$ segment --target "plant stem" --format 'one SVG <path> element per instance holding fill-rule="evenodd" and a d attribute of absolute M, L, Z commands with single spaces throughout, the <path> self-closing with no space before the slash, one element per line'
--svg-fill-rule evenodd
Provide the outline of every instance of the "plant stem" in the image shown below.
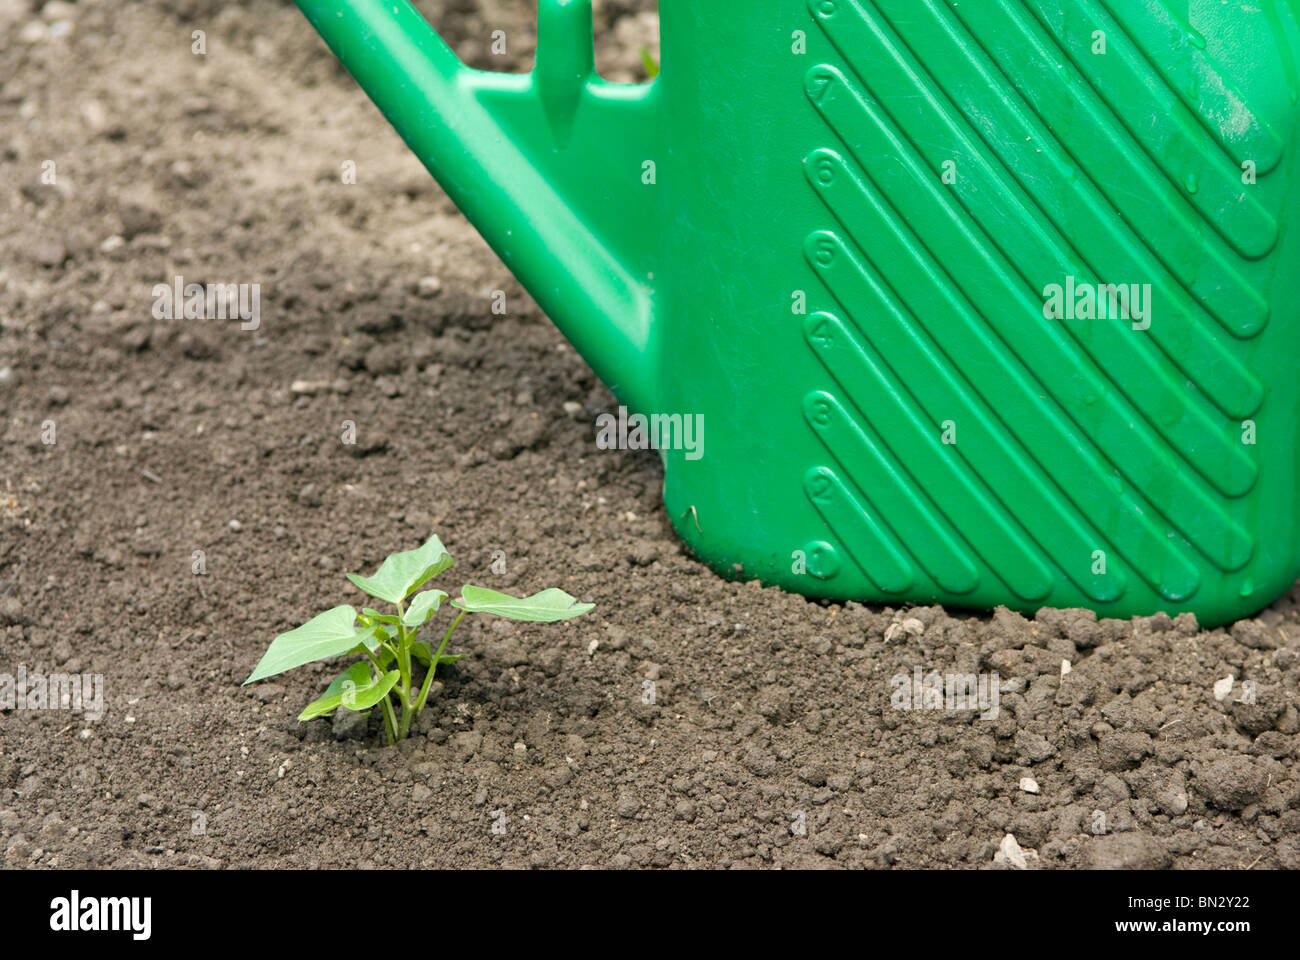
<path fill-rule="evenodd" d="M 386 737 L 390 746 L 397 742 L 397 735 L 396 737 L 397 725 L 390 698 L 384 696 L 382 703 Z"/>
<path fill-rule="evenodd" d="M 418 717 L 424 708 L 440 657 L 444 651 L 452 634 L 467 611 L 461 610 L 445 634 L 438 649 L 433 655 L 414 708 L 415 715 Z"/>
<path fill-rule="evenodd" d="M 412 687 L 411 670 L 411 642 L 414 632 L 409 632 L 403 621 L 405 610 L 403 601 L 398 601 L 396 605 L 398 613 L 398 667 L 400 675 L 397 691 L 402 707 L 402 716 L 397 731 L 397 740 L 404 740 L 408 736 L 412 717 L 411 691 Z"/>

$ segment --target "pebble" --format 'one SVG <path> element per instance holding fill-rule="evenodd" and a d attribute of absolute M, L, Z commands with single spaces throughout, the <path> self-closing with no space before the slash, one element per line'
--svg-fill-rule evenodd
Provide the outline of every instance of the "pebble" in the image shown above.
<path fill-rule="evenodd" d="M 320 489 L 315 483 L 308 483 L 301 488 L 297 496 L 298 501 L 305 506 L 314 508 L 322 506 L 322 498 Z"/>
<path fill-rule="evenodd" d="M 418 280 L 417 290 L 419 297 L 426 299 L 431 299 L 441 292 L 442 286 L 440 279 L 434 276 L 427 276 Z"/>
<path fill-rule="evenodd" d="M 1003 838 L 993 859 L 995 863 L 1001 863 L 1008 864 L 1014 868 L 1023 870 L 1027 868 L 1027 854 L 1020 846 L 1013 834 L 1008 833 Z"/>
<path fill-rule="evenodd" d="M 1031 794 L 1038 794 L 1040 791 L 1040 787 L 1037 781 L 1030 777 L 1022 777 L 1019 782 L 1019 788 L 1024 792 Z"/>
<path fill-rule="evenodd" d="M 1215 700 L 1221 702 L 1225 700 L 1230 696 L 1235 678 L 1231 674 L 1213 683 L 1213 693 Z"/>
<path fill-rule="evenodd" d="M 239 532 L 243 530 L 242 524 L 237 520 L 233 519 L 228 522 L 228 528 L 234 532 Z"/>

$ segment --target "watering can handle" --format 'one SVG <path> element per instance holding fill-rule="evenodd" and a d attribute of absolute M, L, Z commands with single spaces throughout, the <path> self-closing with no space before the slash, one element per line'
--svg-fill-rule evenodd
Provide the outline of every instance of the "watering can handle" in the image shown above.
<path fill-rule="evenodd" d="M 652 410 L 656 362 L 651 328 L 654 263 L 658 242 L 657 195 L 642 177 L 641 159 L 654 157 L 660 128 L 656 85 L 607 84 L 595 74 L 591 0 L 540 0 L 537 64 L 529 76 L 468 69 L 407 0 L 295 0 L 303 13 L 454 201 L 620 400 L 633 409 Z"/>

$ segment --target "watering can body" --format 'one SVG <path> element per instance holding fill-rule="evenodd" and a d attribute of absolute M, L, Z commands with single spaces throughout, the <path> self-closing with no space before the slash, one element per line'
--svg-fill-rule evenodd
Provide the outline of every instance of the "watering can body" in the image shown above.
<path fill-rule="evenodd" d="M 661 0 L 662 74 L 650 85 L 609 85 L 593 72 L 590 0 L 540 0 L 537 67 L 525 76 L 467 70 L 406 0 L 298 1 L 304 12 L 461 208 L 619 398 L 635 412 L 701 418 L 703 447 L 664 449 L 666 509 L 679 535 L 713 569 L 816 597 L 981 607 L 1087 606 L 1106 616 L 1192 611 L 1208 626 L 1251 614 L 1280 595 L 1300 576 L 1300 28 L 1290 3 L 1135 0 Z"/>

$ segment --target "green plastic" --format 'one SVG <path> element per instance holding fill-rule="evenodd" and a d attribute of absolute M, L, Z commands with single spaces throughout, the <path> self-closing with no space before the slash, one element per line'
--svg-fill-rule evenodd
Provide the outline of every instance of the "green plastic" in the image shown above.
<path fill-rule="evenodd" d="M 704 456 L 664 450 L 666 509 L 683 540 L 715 570 L 818 597 L 981 607 L 1085 606 L 1107 616 L 1192 611 L 1208 626 L 1250 614 L 1278 597 L 1300 576 L 1300 156 L 1297 152 L 1300 32 L 1292 3 L 1275 0 L 661 0 L 662 74 L 649 85 L 611 85 L 593 72 L 591 0 L 540 0 L 538 64 L 529 76 L 468 70 L 406 0 L 298 1 L 309 19 L 485 238 L 624 404 L 639 412 L 704 416 Z M 1086 292 L 1098 283 L 1149 286 L 1148 308 L 1103 320 L 1087 316 Z"/>

